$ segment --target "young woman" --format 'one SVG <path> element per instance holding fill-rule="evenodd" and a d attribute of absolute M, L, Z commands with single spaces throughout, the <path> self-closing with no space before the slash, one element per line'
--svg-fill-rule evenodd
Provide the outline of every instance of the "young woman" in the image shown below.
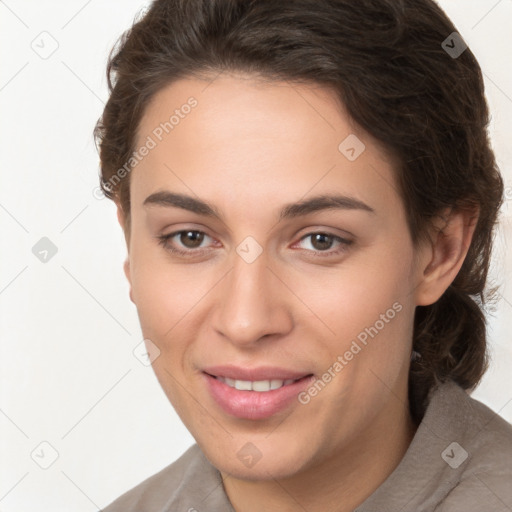
<path fill-rule="evenodd" d="M 106 512 L 218 511 L 257 512 L 507 511 L 512 509 L 512 425 L 469 396 L 487 368 L 484 304 L 492 294 L 485 288 L 494 228 L 504 188 L 487 135 L 488 112 L 480 67 L 451 22 L 432 0 L 155 0 L 146 15 L 124 35 L 109 61 L 110 98 L 95 131 L 100 150 L 103 192 L 116 202 L 128 249 L 125 269 L 152 365 L 164 392 L 197 442 L 176 461 L 108 506 Z"/>

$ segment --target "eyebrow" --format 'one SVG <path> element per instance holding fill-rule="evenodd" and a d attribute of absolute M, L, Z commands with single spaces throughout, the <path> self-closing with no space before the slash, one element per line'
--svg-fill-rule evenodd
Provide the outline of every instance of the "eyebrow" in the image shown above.
<path fill-rule="evenodd" d="M 319 211 L 329 209 L 352 210 L 360 210 L 372 214 L 376 213 L 374 209 L 360 200 L 350 196 L 342 195 L 326 195 L 324 194 L 294 203 L 287 204 L 281 209 L 279 217 L 280 220 L 295 218 Z M 144 207 L 151 205 L 180 208 L 200 215 L 217 219 L 222 221 L 222 216 L 215 206 L 206 202 L 188 195 L 166 191 L 161 191 L 152 194 L 145 199 L 143 203 Z"/>

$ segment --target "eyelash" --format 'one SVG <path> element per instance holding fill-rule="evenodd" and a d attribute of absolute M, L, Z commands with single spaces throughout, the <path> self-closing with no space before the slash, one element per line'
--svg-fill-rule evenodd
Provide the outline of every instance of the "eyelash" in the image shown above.
<path fill-rule="evenodd" d="M 157 236 L 158 243 L 171 253 L 183 257 L 190 257 L 202 255 L 206 249 L 193 249 L 183 250 L 169 245 L 169 241 L 177 235 L 190 232 L 203 234 L 207 236 L 210 236 L 203 232 L 198 230 L 181 230 L 165 235 Z M 340 248 L 334 251 L 325 251 L 304 249 L 315 257 L 327 258 L 340 255 L 346 251 L 353 241 L 345 239 L 334 234 L 322 231 L 317 231 L 315 232 L 311 232 L 303 236 L 299 241 L 318 234 L 330 237 L 334 240 L 340 242 Z"/>

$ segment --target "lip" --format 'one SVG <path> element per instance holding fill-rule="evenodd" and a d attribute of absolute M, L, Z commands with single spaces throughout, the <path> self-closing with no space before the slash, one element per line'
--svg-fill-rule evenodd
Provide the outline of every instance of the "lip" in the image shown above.
<path fill-rule="evenodd" d="M 298 394 L 309 386 L 315 378 L 313 375 L 280 370 L 275 368 L 267 368 L 264 372 L 261 367 L 255 374 L 248 371 L 226 374 L 225 370 L 218 375 L 241 380 L 271 380 L 272 378 L 286 380 L 284 376 L 291 379 L 300 379 L 295 382 L 276 389 L 263 392 L 242 390 L 235 389 L 213 376 L 208 372 L 202 373 L 207 388 L 214 402 L 227 414 L 240 419 L 257 420 L 263 420 L 291 407 L 300 405 L 297 399 Z M 230 375 L 242 375 L 245 377 L 230 377 Z M 246 375 L 258 375 L 250 378 Z M 270 377 L 262 377 L 262 375 L 270 375 Z"/>
<path fill-rule="evenodd" d="M 313 372 L 303 371 L 295 371 L 278 367 L 265 366 L 253 368 L 244 368 L 231 365 L 218 365 L 201 369 L 206 373 L 215 376 L 227 377 L 232 379 L 239 380 L 255 381 L 277 379 L 284 380 L 291 379 L 295 380 L 311 374 Z"/>

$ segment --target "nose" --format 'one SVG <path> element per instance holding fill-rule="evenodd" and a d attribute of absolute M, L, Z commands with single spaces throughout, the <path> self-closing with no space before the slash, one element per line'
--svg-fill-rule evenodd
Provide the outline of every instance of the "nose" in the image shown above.
<path fill-rule="evenodd" d="M 293 321 L 290 309 L 291 294 L 278 276 L 278 272 L 270 268 L 265 252 L 254 261 L 249 263 L 235 254 L 233 267 L 217 289 L 216 302 L 217 306 L 214 323 L 216 331 L 236 345 L 248 347 L 252 345 L 259 346 L 258 342 L 261 338 L 276 335 L 284 335 L 292 329 Z"/>

